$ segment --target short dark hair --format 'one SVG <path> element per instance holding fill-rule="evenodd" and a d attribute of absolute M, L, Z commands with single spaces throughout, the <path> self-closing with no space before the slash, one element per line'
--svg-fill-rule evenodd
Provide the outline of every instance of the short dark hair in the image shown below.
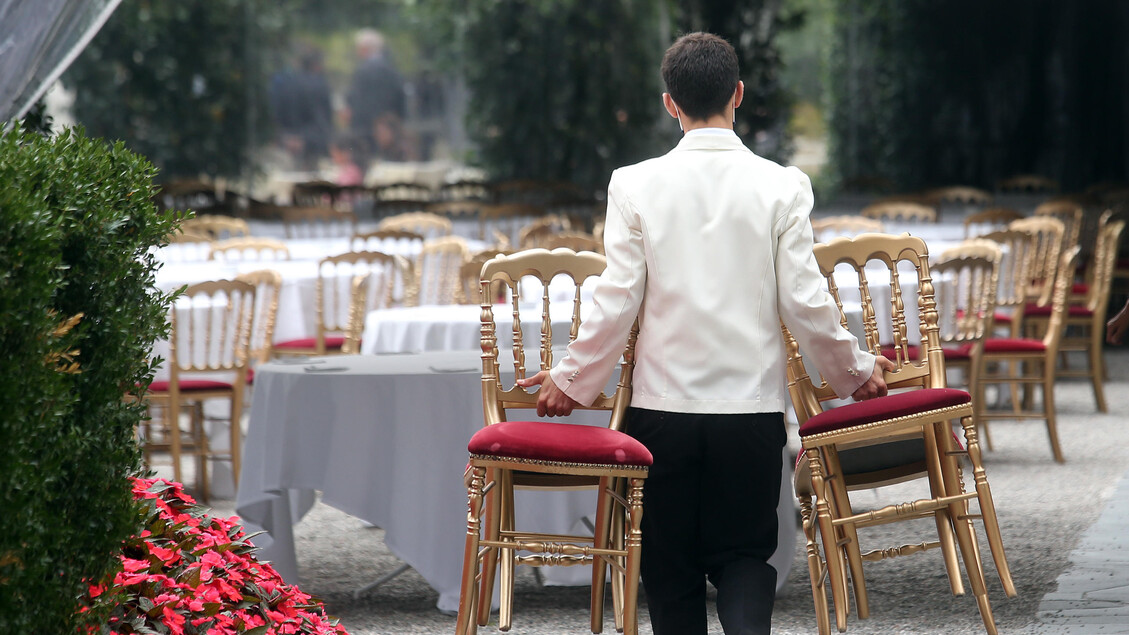
<path fill-rule="evenodd" d="M 716 35 L 703 32 L 693 32 L 678 38 L 664 54 L 661 69 L 662 75 L 667 91 L 680 109 L 690 118 L 702 120 L 723 112 L 736 89 L 739 78 L 738 58 L 734 49 L 728 41 Z"/>

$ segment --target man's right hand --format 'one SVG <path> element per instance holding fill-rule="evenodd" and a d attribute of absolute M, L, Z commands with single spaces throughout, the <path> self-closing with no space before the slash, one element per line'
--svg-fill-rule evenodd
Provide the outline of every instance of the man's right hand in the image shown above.
<path fill-rule="evenodd" d="M 895 370 L 895 364 L 890 360 L 881 355 L 877 355 L 875 360 L 875 364 L 870 378 L 855 391 L 852 396 L 855 401 L 861 401 L 883 396 L 887 396 L 887 386 L 884 377 L 884 372 Z"/>

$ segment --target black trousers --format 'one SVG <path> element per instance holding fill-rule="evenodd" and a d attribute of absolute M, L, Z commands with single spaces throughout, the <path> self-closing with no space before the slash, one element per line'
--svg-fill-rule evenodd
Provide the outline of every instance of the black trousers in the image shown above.
<path fill-rule="evenodd" d="M 767 562 L 777 548 L 777 512 L 786 432 L 782 412 L 731 415 L 674 413 L 630 408 L 627 419 L 627 432 L 645 445 L 655 457 L 644 486 L 641 573 L 654 635 L 704 635 L 707 631 L 706 606 L 706 578 L 716 587 L 718 616 L 726 635 L 769 634 L 778 572 Z"/>

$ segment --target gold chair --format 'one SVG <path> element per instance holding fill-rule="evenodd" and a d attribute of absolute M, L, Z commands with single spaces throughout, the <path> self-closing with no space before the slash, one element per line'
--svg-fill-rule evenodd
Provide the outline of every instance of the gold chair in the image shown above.
<path fill-rule="evenodd" d="M 992 207 L 968 215 L 963 219 L 964 233 L 965 238 L 973 238 L 992 231 L 1004 230 L 1010 222 L 1024 218 L 1022 213 L 1014 209 L 1003 207 Z"/>
<path fill-rule="evenodd" d="M 294 207 L 281 209 L 282 218 L 287 238 L 292 239 L 307 238 L 347 238 L 356 233 L 357 217 L 351 212 L 339 211 L 329 207 Z"/>
<path fill-rule="evenodd" d="M 999 269 L 1003 253 L 997 242 L 984 239 L 968 239 L 959 245 L 943 251 L 931 270 L 938 314 L 939 337 L 942 344 L 946 369 L 959 368 L 963 373 L 963 384 L 971 394 L 979 382 L 984 341 L 991 335 L 995 310 L 995 300 L 999 290 Z"/>
<path fill-rule="evenodd" d="M 1108 412 L 1104 391 L 1105 366 L 1103 356 L 1103 343 L 1112 282 L 1113 270 L 1116 264 L 1117 248 L 1126 221 L 1118 220 L 1103 225 L 1100 231 L 1091 264 L 1087 271 L 1088 282 L 1084 285 L 1086 292 L 1079 304 L 1069 303 L 1064 318 L 1065 331 L 1058 350 L 1065 352 L 1076 351 L 1086 354 L 1086 369 L 1058 368 L 1057 377 L 1084 377 L 1091 380 L 1097 411 Z M 1053 306 L 1029 308 L 1027 314 L 1028 321 L 1044 325 L 1050 318 Z M 1045 331 L 1049 328 L 1044 326 L 1038 330 Z"/>
<path fill-rule="evenodd" d="M 1054 283 L 1063 251 L 1065 227 L 1061 220 L 1048 215 L 1042 215 L 1020 219 L 1012 222 L 1007 228 L 1029 233 L 1034 243 L 1031 253 L 1032 261 L 1030 267 L 1027 288 L 1028 303 L 1037 306 L 1047 306 L 1050 302 Z"/>
<path fill-rule="evenodd" d="M 291 189 L 291 198 L 294 206 L 299 207 L 330 208 L 334 207 L 342 186 L 330 181 L 318 180 L 295 183 Z"/>
<path fill-rule="evenodd" d="M 1058 182 L 1048 177 L 1030 174 L 1020 174 L 1000 180 L 996 185 L 997 191 L 1005 193 L 1023 193 L 1032 194 L 1057 192 L 1059 188 Z"/>
<path fill-rule="evenodd" d="M 481 300 L 480 293 L 481 269 L 486 262 L 497 256 L 504 255 L 509 255 L 513 252 L 488 249 L 471 255 L 469 259 L 460 267 L 459 278 L 459 286 L 457 304 L 479 304 Z M 507 301 L 505 285 L 495 282 L 491 288 L 491 297 L 495 303 Z"/>
<path fill-rule="evenodd" d="M 213 260 L 234 261 L 249 261 L 290 260 L 290 254 L 287 245 L 281 241 L 268 238 L 246 237 L 237 237 L 212 243 L 209 259 Z"/>
<path fill-rule="evenodd" d="M 790 396 L 799 421 L 802 453 L 798 460 L 795 483 L 800 505 L 812 589 L 820 635 L 831 632 L 826 590 L 830 585 L 836 626 L 844 632 L 848 612 L 847 575 L 849 571 L 859 618 L 869 617 L 869 601 L 862 570 L 864 561 L 875 561 L 940 547 L 953 594 L 964 593 L 957 557 L 958 546 L 987 632 L 996 633 L 972 518 L 981 517 L 1001 582 L 1008 596 L 1015 595 L 974 424 L 971 397 L 967 392 L 946 388 L 944 363 L 925 241 L 908 235 L 865 234 L 815 245 L 815 258 L 841 313 L 842 324 L 848 324 L 834 270 L 844 265 L 852 271 L 862 300 L 863 342 L 872 353 L 884 349 L 870 278 L 879 279 L 867 265 L 888 270 L 891 302 L 888 324 L 896 369 L 885 374 L 891 395 L 823 410 L 823 404 L 836 396 L 822 379 L 817 384 L 807 372 L 798 343 L 782 324 L 788 361 L 787 372 Z M 932 517 L 936 526 L 938 540 L 862 553 L 857 530 L 881 524 Z M 927 497 L 909 501 L 898 501 L 871 511 L 854 511 L 849 492 L 914 479 L 924 479 L 930 491 Z M 911 345 L 902 290 L 904 277 L 917 278 L 916 304 L 924 353 L 919 360 L 906 353 Z M 971 461 L 975 489 L 966 493 L 960 457 Z M 966 449 L 957 444 L 949 421 L 960 420 Z M 971 514 L 969 503 L 977 500 L 979 515 Z"/>
<path fill-rule="evenodd" d="M 348 252 L 322 259 L 319 263 L 318 276 L 315 296 L 316 332 L 313 336 L 274 343 L 274 356 L 309 355 L 322 355 L 340 353 L 345 341 L 344 334 L 348 327 L 349 309 L 352 299 L 352 281 L 357 274 L 375 273 L 379 275 L 379 283 L 369 285 L 369 292 L 372 297 L 371 307 L 381 308 L 393 305 L 395 289 L 406 287 L 405 280 L 411 267 L 403 257 L 372 251 Z"/>
<path fill-rule="evenodd" d="M 1085 223 L 1083 206 L 1071 199 L 1053 199 L 1037 206 L 1034 212 L 1035 217 L 1044 216 L 1056 218 L 1063 222 L 1063 231 L 1061 251 L 1068 251 L 1074 246 L 1079 244 L 1082 228 Z"/>
<path fill-rule="evenodd" d="M 545 243 L 548 238 L 556 234 L 567 231 L 572 227 L 569 218 L 554 214 L 544 216 L 525 225 L 518 231 L 518 244 L 520 249 L 541 248 L 548 248 Z"/>
<path fill-rule="evenodd" d="M 977 205 L 982 206 L 991 204 L 994 198 L 990 192 L 976 187 L 956 185 L 931 189 L 926 192 L 925 196 L 937 204 L 950 203 L 948 204 Z"/>
<path fill-rule="evenodd" d="M 884 233 L 884 225 L 881 220 L 857 215 L 839 215 L 830 217 L 812 218 L 811 223 L 816 242 L 825 242 L 835 237 L 842 236 L 853 236 L 863 233 Z"/>
<path fill-rule="evenodd" d="M 451 235 L 452 231 L 452 224 L 451 220 L 440 215 L 427 212 L 410 212 L 384 218 L 378 225 L 379 230 L 398 230 L 411 232 L 421 235 L 426 239 L 438 238 Z"/>
<path fill-rule="evenodd" d="M 351 239 L 351 250 L 356 251 L 364 251 L 368 250 L 405 252 L 415 254 L 421 248 L 425 238 L 422 234 L 412 231 L 400 229 L 379 229 L 371 231 L 355 233 Z M 395 250 L 387 249 L 391 246 L 395 246 Z M 413 258 L 405 255 L 410 260 Z"/>
<path fill-rule="evenodd" d="M 886 222 L 927 222 L 932 223 L 937 221 L 937 213 L 935 208 L 923 203 L 908 201 L 886 201 L 872 204 L 862 209 L 860 214 L 865 217 Z"/>
<path fill-rule="evenodd" d="M 1058 438 L 1054 397 L 1055 368 L 1065 324 L 1069 291 L 1073 277 L 1072 272 L 1079 250 L 1077 246 L 1061 255 L 1057 278 L 1051 286 L 1051 308 L 1043 336 L 1039 338 L 990 338 L 984 341 L 983 368 L 976 390 L 976 419 L 987 435 L 987 421 L 995 419 L 1041 419 L 1045 421 L 1054 460 L 1060 463 L 1065 461 Z M 1013 401 L 1011 410 L 987 410 L 985 402 L 985 387 L 991 384 L 1005 384 L 1017 388 L 1021 386 L 1027 391 L 1034 386 L 1042 386 L 1042 400 L 1037 410 L 1032 400 L 1026 397 L 1021 402 L 1015 397 L 1016 389 L 1012 391 Z"/>
<path fill-rule="evenodd" d="M 1017 337 L 1021 336 L 1024 312 L 1028 305 L 1028 291 L 1035 261 L 1034 251 L 1037 245 L 1031 233 L 1018 230 L 1001 230 L 982 235 L 978 238 L 993 241 L 1001 247 L 1002 255 L 999 277 L 998 291 L 995 301 L 996 308 L 993 318 L 994 326 L 1007 327 L 1007 337 Z"/>
<path fill-rule="evenodd" d="M 543 242 L 543 247 L 550 250 L 560 248 L 566 248 L 578 252 L 585 251 L 589 251 L 602 254 L 604 247 L 602 241 L 597 240 L 593 235 L 581 232 L 562 232 L 547 237 Z"/>
<path fill-rule="evenodd" d="M 261 363 L 269 361 L 273 355 L 273 343 L 282 283 L 282 278 L 280 272 L 270 269 L 263 269 L 237 275 L 235 280 L 253 285 L 256 289 L 253 325 L 249 342 L 249 361 L 248 384 L 252 384 L 254 367 Z"/>
<path fill-rule="evenodd" d="M 413 280 L 406 293 L 405 304 L 410 306 L 458 304 L 461 266 L 470 259 L 470 252 L 465 239 L 457 236 L 445 236 L 440 238 L 425 241 L 421 250 L 413 266 Z"/>
<path fill-rule="evenodd" d="M 498 629 L 509 631 L 512 619 L 514 565 L 592 565 L 590 628 L 595 634 L 602 631 L 607 567 L 611 566 L 616 628 L 628 635 L 637 633 L 637 595 L 641 546 L 642 486 L 652 459 L 645 446 L 620 431 L 630 399 L 637 329 L 633 328 L 625 348 L 618 385 L 613 394 L 599 396 L 590 408 L 609 413 L 608 427 L 537 421 L 519 420 L 514 411 L 536 409 L 537 395 L 501 379 L 501 358 L 496 327 L 491 286 L 498 282 L 510 287 L 516 324 L 520 281 L 523 276 L 536 276 L 544 286 L 558 274 L 570 275 L 575 284 L 569 340 L 575 339 L 580 321 L 580 286 L 586 278 L 599 275 L 606 265 L 603 255 L 536 249 L 490 259 L 481 271 L 484 427 L 469 442 L 470 460 L 467 473 L 468 499 L 467 531 L 456 634 L 474 634 L 489 618 L 496 570 L 501 583 Z M 581 486 L 598 488 L 594 536 L 530 533 L 515 526 L 514 488 L 555 488 Z M 529 354 L 541 370 L 552 367 L 555 344 L 549 318 L 550 298 L 542 297 L 540 335 Z M 526 352 L 521 327 L 515 326 L 512 336 L 514 378 L 526 377 Z"/>
<path fill-rule="evenodd" d="M 161 251 L 161 258 L 168 262 L 194 262 L 206 260 L 210 257 L 213 239 L 210 234 L 195 231 L 190 228 L 185 228 L 183 224 L 166 237 L 170 246 L 175 246 Z"/>
<path fill-rule="evenodd" d="M 489 187 L 484 181 L 474 180 L 460 180 L 441 185 L 436 192 L 434 199 L 438 201 L 480 201 L 485 202 L 491 199 L 492 195 Z"/>
<path fill-rule="evenodd" d="M 231 461 L 233 476 L 237 486 L 240 468 L 241 417 L 256 292 L 254 285 L 240 281 L 210 281 L 190 285 L 174 302 L 170 315 L 170 331 L 167 381 L 152 382 L 146 397 L 152 405 L 163 406 L 165 415 L 163 428 L 168 444 L 145 443 L 145 450 L 168 449 L 172 457 L 174 480 L 180 482 L 182 445 L 180 421 L 181 407 L 188 407 L 190 414 L 190 441 L 188 446 L 197 458 L 197 480 L 200 499 L 208 501 L 207 460 L 225 458 Z M 211 452 L 203 426 L 202 403 L 212 399 L 227 399 L 230 403 L 230 449 L 226 456 Z"/>
<path fill-rule="evenodd" d="M 481 240 L 497 239 L 497 233 L 501 234 L 509 245 L 520 245 L 519 231 L 530 223 L 541 218 L 544 213 L 543 208 L 527 203 L 496 203 L 480 206 L 478 212 L 479 233 L 477 237 Z"/>
<path fill-rule="evenodd" d="M 232 238 L 246 237 L 250 235 L 250 228 L 247 222 L 243 219 L 223 215 L 203 214 L 186 220 L 182 223 L 186 229 L 211 236 L 212 240 L 220 240 Z"/>
<path fill-rule="evenodd" d="M 348 312 L 348 319 L 341 351 L 342 355 L 354 355 L 360 353 L 361 339 L 364 328 L 364 323 L 367 313 L 368 284 L 371 276 L 368 272 L 354 276 L 351 285 L 350 300 Z"/>

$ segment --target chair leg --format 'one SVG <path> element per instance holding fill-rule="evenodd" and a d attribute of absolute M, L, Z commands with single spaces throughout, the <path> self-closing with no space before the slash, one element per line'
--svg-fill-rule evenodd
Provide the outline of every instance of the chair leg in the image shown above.
<path fill-rule="evenodd" d="M 869 605 L 857 528 L 854 524 L 841 525 L 837 540 L 843 545 L 842 550 L 845 557 L 854 594 L 857 614 L 860 619 L 869 618 Z M 842 478 L 842 469 L 839 463 L 837 451 L 833 448 L 828 448 L 826 455 L 826 474 L 825 481 L 831 488 L 831 505 L 834 516 L 844 518 L 853 514 L 849 496 Z"/>
<path fill-rule="evenodd" d="M 609 493 L 615 486 L 615 479 L 605 477 L 600 479 L 597 498 L 597 507 L 593 533 L 593 545 L 595 549 L 608 549 L 612 526 L 611 517 L 613 512 L 612 507 L 613 500 Z M 604 602 L 608 564 L 604 556 L 594 554 L 593 559 L 590 604 L 590 625 L 592 633 L 601 633 L 603 625 Z"/>
<path fill-rule="evenodd" d="M 477 625 L 482 626 L 488 625 L 493 599 L 493 591 L 498 555 L 496 550 L 488 549 L 482 558 L 476 621 Z M 488 540 L 498 540 L 500 528 L 499 524 L 502 513 L 500 502 L 499 476 L 497 470 L 491 469 L 486 472 L 488 476 L 488 482 L 494 482 L 494 491 L 484 502 L 485 510 L 482 535 Z"/>
<path fill-rule="evenodd" d="M 1056 410 L 1054 396 L 1054 373 L 1052 364 L 1043 364 L 1043 405 L 1049 439 L 1054 459 L 1057 463 L 1064 463 L 1065 459 L 1059 441 L 1057 431 Z"/>
<path fill-rule="evenodd" d="M 812 448 L 808 453 L 812 487 L 816 497 L 816 520 L 823 545 L 828 575 L 831 587 L 836 626 L 840 632 L 845 632 L 847 625 L 847 612 L 848 600 L 842 551 L 838 544 L 837 533 L 833 525 L 829 499 L 830 485 L 825 482 L 821 458 L 822 450 Z"/>
<path fill-rule="evenodd" d="M 819 547 L 815 537 L 816 531 L 816 520 L 813 513 L 812 504 L 812 497 L 798 494 L 801 513 L 801 522 L 806 541 L 806 553 L 811 587 L 818 628 L 819 635 L 830 635 L 831 630 L 827 591 L 824 580 L 825 566 L 819 552 Z"/>
<path fill-rule="evenodd" d="M 231 464 L 233 484 L 237 492 L 239 483 L 241 464 L 241 453 L 242 431 L 241 421 L 243 408 L 243 387 L 237 384 L 233 392 L 231 399 L 230 430 L 230 440 Z"/>
<path fill-rule="evenodd" d="M 480 560 L 478 552 L 483 508 L 483 491 L 486 469 L 481 467 L 472 467 L 470 482 L 468 489 L 468 504 L 467 527 L 465 542 L 459 607 L 456 625 L 456 635 L 474 635 L 477 631 L 477 607 L 481 600 L 476 580 L 478 576 Z"/>
<path fill-rule="evenodd" d="M 1097 410 L 1102 413 L 1108 413 L 1108 408 L 1104 393 L 1104 378 L 1106 373 L 1103 355 L 1102 342 L 1103 329 L 1091 326 L 1088 345 L 1089 367 L 1089 373 L 1093 388 Z"/>
<path fill-rule="evenodd" d="M 974 420 L 977 426 L 982 431 L 987 448 L 990 452 L 993 449 L 988 426 L 988 418 L 984 416 L 985 411 L 986 389 L 985 372 L 979 372 L 976 386 L 969 387 L 973 397 Z M 982 359 L 980 365 L 982 371 L 986 368 L 987 362 Z"/>
<path fill-rule="evenodd" d="M 496 550 L 497 556 L 497 569 L 500 574 L 499 608 L 498 629 L 502 631 L 508 631 L 512 625 L 514 581 L 514 559 L 517 552 L 513 549 L 504 548 Z M 500 529 L 504 532 L 512 532 L 515 528 L 515 519 L 514 492 L 512 472 L 508 470 L 498 470 L 498 488 L 497 499 L 500 503 Z M 483 593 L 492 593 L 493 588 L 483 589 Z"/>
<path fill-rule="evenodd" d="M 1004 550 L 1002 538 L 994 505 L 994 501 L 982 462 L 981 452 L 974 422 L 964 418 L 961 423 L 963 429 L 968 456 L 973 468 L 973 476 L 979 507 L 989 546 L 1002 585 L 1008 597 L 1016 597 L 1017 593 Z"/>
<path fill-rule="evenodd" d="M 623 617 L 623 635 L 637 635 L 638 631 L 637 599 L 640 580 L 641 538 L 641 522 L 643 511 L 643 478 L 630 478 L 628 485 L 628 523 L 626 535 L 626 547 Z"/>
<path fill-rule="evenodd" d="M 927 464 L 927 476 L 931 496 L 936 497 L 943 496 L 951 493 L 950 488 L 951 479 L 945 477 L 956 469 L 950 469 L 938 448 L 946 447 L 947 443 L 938 441 L 938 436 L 948 433 L 948 423 L 944 422 L 923 430 L 923 439 Z M 947 509 L 938 509 L 933 515 L 938 534 L 939 541 L 952 593 L 958 596 L 965 594 L 957 555 L 957 543 L 954 526 L 956 517 Z"/>

